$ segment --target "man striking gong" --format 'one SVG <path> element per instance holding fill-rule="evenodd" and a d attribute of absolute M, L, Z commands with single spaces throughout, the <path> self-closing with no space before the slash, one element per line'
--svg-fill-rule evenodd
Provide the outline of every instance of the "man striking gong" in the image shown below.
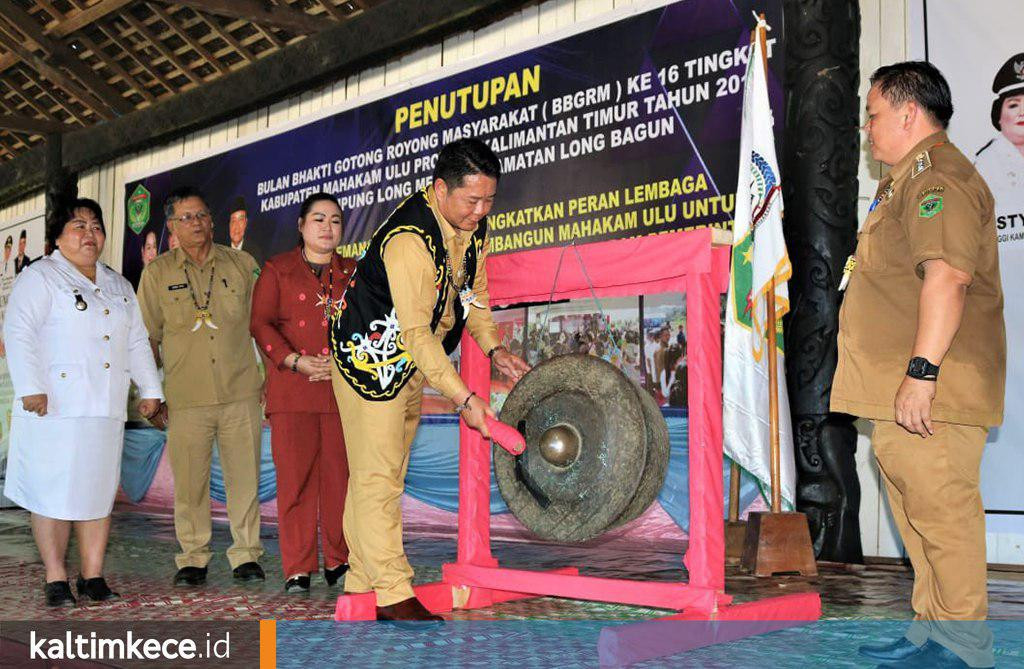
<path fill-rule="evenodd" d="M 419 422 L 424 380 L 450 400 L 467 424 L 489 438 L 484 419 L 495 414 L 485 399 L 470 392 L 447 356 L 457 347 L 464 326 L 500 372 L 517 381 L 530 366 L 501 346 L 489 307 L 486 270 L 487 242 L 486 216 L 492 207 L 500 175 L 500 162 L 488 146 L 478 139 L 464 139 L 445 145 L 439 153 L 431 186 L 408 197 L 374 233 L 331 323 L 332 382 L 345 433 L 350 475 L 343 525 L 351 562 L 344 584 L 346 593 L 376 592 L 378 620 L 438 621 L 415 597 L 411 584 L 413 573 L 404 553 L 400 504 L 412 441 Z"/>

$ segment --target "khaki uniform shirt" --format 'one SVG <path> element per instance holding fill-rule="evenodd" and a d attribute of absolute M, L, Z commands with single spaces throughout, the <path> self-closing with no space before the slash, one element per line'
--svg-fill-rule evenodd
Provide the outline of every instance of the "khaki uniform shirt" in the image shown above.
<path fill-rule="evenodd" d="M 436 302 L 435 271 L 433 259 L 422 239 L 414 233 L 399 233 L 386 245 L 383 258 L 397 317 L 404 342 L 416 365 L 423 373 L 428 383 L 452 402 L 462 401 L 469 391 L 445 352 L 442 344 L 444 337 L 454 326 L 457 290 L 451 290 L 441 318 L 434 333 L 430 328 L 433 308 Z M 473 291 L 484 309 L 471 305 L 465 328 L 486 353 L 500 343 L 490 310 L 486 271 L 487 243 L 477 260 Z M 474 232 L 455 229 L 437 210 L 433 190 L 431 186 L 427 192 L 427 198 L 442 233 L 455 276 L 455 283 L 461 286 L 462 265 L 466 250 Z"/>
<path fill-rule="evenodd" d="M 161 344 L 165 393 L 169 408 L 176 409 L 240 401 L 258 396 L 262 385 L 249 328 L 252 290 L 259 273 L 256 263 L 249 254 L 214 244 L 203 264 L 198 267 L 180 247 L 160 255 L 144 271 L 139 284 L 138 299 L 150 338 Z M 206 302 L 206 291 L 210 286 L 209 311 L 216 330 L 204 324 L 194 330 L 197 309 L 189 289 L 190 285 L 200 306 Z"/>
<path fill-rule="evenodd" d="M 918 307 L 925 261 L 938 258 L 973 277 L 967 290 L 961 325 L 941 365 L 931 414 L 934 420 L 977 426 L 995 426 L 1002 422 L 1006 350 L 993 197 L 970 161 L 940 132 L 928 137 L 908 153 L 880 183 L 875 203 L 859 234 L 855 257 L 856 261 L 841 308 L 838 342 L 838 363 L 831 396 L 831 410 L 871 419 L 895 421 L 894 400 L 911 358 L 918 325 Z"/>

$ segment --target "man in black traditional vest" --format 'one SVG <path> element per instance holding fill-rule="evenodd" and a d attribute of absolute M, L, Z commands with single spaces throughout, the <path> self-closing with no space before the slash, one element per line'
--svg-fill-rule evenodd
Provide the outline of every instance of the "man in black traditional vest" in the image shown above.
<path fill-rule="evenodd" d="M 346 593 L 376 592 L 378 620 L 439 620 L 418 601 L 411 586 L 413 572 L 403 551 L 400 503 L 412 440 L 419 422 L 424 380 L 453 402 L 466 424 L 488 437 L 484 418 L 495 415 L 485 399 L 470 392 L 447 357 L 457 346 L 464 326 L 492 360 L 497 369 L 517 381 L 530 367 L 501 346 L 489 308 L 485 262 L 487 253 L 486 216 L 494 201 L 501 165 L 488 146 L 475 138 L 444 145 L 439 154 L 431 186 L 407 198 L 375 232 L 354 273 L 329 331 L 333 358 L 332 381 L 346 437 L 350 476 L 343 523 L 351 560 L 345 583 Z"/>

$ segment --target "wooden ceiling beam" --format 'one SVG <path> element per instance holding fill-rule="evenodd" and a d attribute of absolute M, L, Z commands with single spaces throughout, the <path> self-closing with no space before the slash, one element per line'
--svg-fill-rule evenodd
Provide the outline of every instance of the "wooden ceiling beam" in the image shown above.
<path fill-rule="evenodd" d="M 109 117 L 128 113 L 135 108 L 122 97 L 121 93 L 109 85 L 86 64 L 82 62 L 72 50 L 62 43 L 47 36 L 38 22 L 25 12 L 11 0 L 0 0 L 0 11 L 6 21 L 48 53 L 52 64 L 36 57 L 27 61 L 22 53 L 17 54 L 34 68 L 39 62 L 45 62 L 52 70 L 54 65 L 63 66 L 88 88 L 87 96 L 92 96 L 113 113 L 100 114 Z M 20 51 L 29 53 L 33 53 L 19 44 Z M 46 76 L 54 83 L 59 83 L 50 75 Z M 76 93 L 76 97 L 85 100 Z M 16 54 L 19 50 L 12 49 Z"/>
<path fill-rule="evenodd" d="M 155 102 L 155 98 L 142 83 L 138 81 L 129 73 L 115 60 L 107 54 L 97 45 L 84 35 L 76 36 L 76 39 L 84 48 L 90 52 L 109 69 L 121 78 L 130 88 L 136 92 L 147 102 L 151 103 Z"/>
<path fill-rule="evenodd" d="M 222 63 L 207 49 L 180 26 L 162 7 L 155 3 L 147 2 L 146 6 L 190 47 L 205 60 L 215 69 L 222 74 L 228 74 L 229 68 Z"/>
<path fill-rule="evenodd" d="M 154 66 L 150 58 L 144 52 L 142 58 L 134 52 L 144 49 L 146 45 L 136 45 L 126 38 L 127 45 L 111 34 L 112 29 L 120 37 L 124 37 L 123 33 L 115 27 L 108 29 L 101 21 L 94 24 L 99 31 L 112 43 L 119 46 L 123 51 L 157 82 L 167 90 L 170 95 L 175 93 L 179 90 L 160 72 Z"/>
<path fill-rule="evenodd" d="M 52 123 L 57 124 L 57 122 L 49 121 L 15 113 L 12 113 L 12 109 L 0 98 L 0 107 L 3 113 L 0 113 L 0 118 L 7 117 L 17 117 L 38 123 Z M 30 146 L 31 136 L 30 131 L 25 131 L 24 136 L 13 133 L 14 128 L 6 128 L 7 132 L 14 138 L 18 140 L 27 148 Z M 4 124 L 0 123 L 0 128 L 4 128 Z"/>
<path fill-rule="evenodd" d="M 82 9 L 78 3 L 73 3 L 76 8 L 75 13 L 56 23 L 50 23 L 44 30 L 44 34 L 55 39 L 59 39 L 67 36 L 111 13 L 117 11 L 134 0 L 104 0 Z M 0 73 L 20 60 L 13 53 L 0 54 Z M 39 46 L 33 42 L 25 45 L 32 48 Z"/>
<path fill-rule="evenodd" d="M 102 1 L 79 10 L 46 31 L 47 35 L 56 38 L 65 37 L 108 15 L 121 9 L 134 0 L 102 0 Z"/>
<path fill-rule="evenodd" d="M 8 81 L 3 81 L 9 90 L 11 96 L 16 96 L 22 100 L 22 104 L 35 112 L 51 121 L 60 122 L 58 118 L 47 109 L 37 104 L 36 100 L 19 89 L 15 87 Z M 14 104 L 14 112 L 22 110 L 21 105 Z M 4 95 L 2 98 L 7 99 L 9 95 Z M 11 100 L 12 104 L 15 102 Z"/>
<path fill-rule="evenodd" d="M 51 18 L 45 22 L 47 26 L 54 22 L 59 23 L 64 17 L 63 13 L 56 9 L 49 0 L 34 0 L 34 4 L 39 8 L 43 10 L 44 16 L 48 14 Z"/>
<path fill-rule="evenodd" d="M 72 128 L 66 124 L 54 121 L 7 113 L 0 113 L 0 128 L 5 130 L 31 134 L 45 135 L 49 133 L 62 133 Z"/>
<path fill-rule="evenodd" d="M 166 4 L 175 4 L 188 7 L 198 11 L 234 19 L 242 19 L 259 24 L 264 24 L 299 34 L 314 34 L 332 26 L 334 22 L 308 14 L 302 10 L 288 5 L 281 4 L 275 5 L 259 0 L 157 0 Z"/>
<path fill-rule="evenodd" d="M 251 63 L 255 60 L 255 56 L 227 29 L 220 29 L 212 19 L 208 19 L 199 12 L 195 12 L 197 17 L 210 28 L 211 31 L 217 34 L 225 40 L 231 47 L 235 49 L 244 60 Z"/>
<path fill-rule="evenodd" d="M 332 0 L 318 0 L 318 4 L 322 7 L 324 11 L 336 21 L 340 22 L 346 20 L 347 16 L 333 4 Z"/>
<path fill-rule="evenodd" d="M 33 70 L 26 70 L 22 73 L 29 80 L 30 84 L 36 87 L 40 91 L 41 95 L 46 95 L 58 107 L 70 115 L 72 119 L 83 125 L 88 125 L 83 114 L 68 102 L 63 101 L 49 89 L 40 76 Z M 23 89 L 19 91 L 27 101 L 29 97 Z M 37 97 L 36 101 L 41 103 L 44 101 Z M 90 109 L 87 105 L 84 109 Z M 53 113 L 47 110 L 47 113 Z"/>
<path fill-rule="evenodd" d="M 326 30 L 304 39 L 206 85 L 197 86 L 131 115 L 64 134 L 63 159 L 65 168 L 78 172 L 245 114 L 287 98 L 393 60 L 424 47 L 438 44 L 449 36 L 488 25 L 536 0 L 389 0 Z M 45 181 L 46 151 L 37 145 L 0 167 L 0 206 L 40 188 Z"/>
<path fill-rule="evenodd" d="M 203 80 L 199 75 L 192 71 L 191 67 L 180 59 L 155 35 L 140 21 L 127 12 L 122 15 L 123 20 L 142 37 L 148 41 L 152 46 L 186 77 L 196 84 L 201 84 Z"/>
<path fill-rule="evenodd" d="M 106 120 L 114 118 L 116 114 L 76 82 L 72 78 L 45 60 L 30 51 L 5 32 L 0 24 L 0 44 L 18 56 L 27 68 L 46 78 L 50 83 L 63 89 L 94 111 L 97 115 Z"/>

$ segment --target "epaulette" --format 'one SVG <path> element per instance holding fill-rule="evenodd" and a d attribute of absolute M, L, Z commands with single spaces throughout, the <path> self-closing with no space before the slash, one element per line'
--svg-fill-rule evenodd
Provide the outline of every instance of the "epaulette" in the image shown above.
<path fill-rule="evenodd" d="M 915 157 L 911 175 L 911 179 L 915 178 L 926 171 L 932 166 L 929 151 L 925 150 L 920 153 Z"/>

